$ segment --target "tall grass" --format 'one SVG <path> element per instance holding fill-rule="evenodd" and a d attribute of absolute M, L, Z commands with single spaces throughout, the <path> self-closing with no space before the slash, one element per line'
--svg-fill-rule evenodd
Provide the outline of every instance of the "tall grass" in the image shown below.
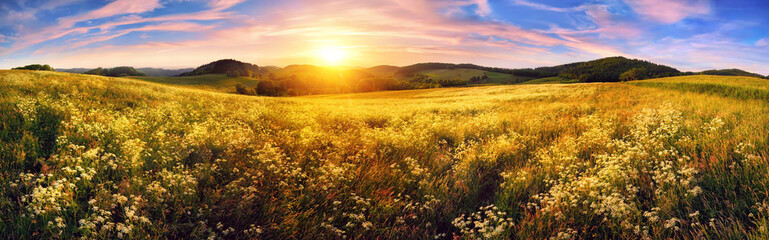
<path fill-rule="evenodd" d="M 7 239 L 93 238 L 102 239 L 126 238 L 155 239 L 179 238 L 240 239 L 593 239 L 679 238 L 684 239 L 764 238 L 767 234 L 767 134 L 769 119 L 767 102 L 618 84 L 530 85 L 437 89 L 288 98 L 266 98 L 225 94 L 171 87 L 127 79 L 25 71 L 0 71 L 0 220 L 0 237 Z M 710 81 L 731 81 L 730 76 Z"/>

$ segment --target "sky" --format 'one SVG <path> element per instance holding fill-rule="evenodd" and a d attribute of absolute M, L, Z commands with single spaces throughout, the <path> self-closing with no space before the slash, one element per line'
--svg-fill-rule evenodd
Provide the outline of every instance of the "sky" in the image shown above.
<path fill-rule="evenodd" d="M 769 74 L 769 0 L 600 0 L 586 1 L 564 0 L 101 0 L 0 0 L 0 70 L 34 63 L 49 64 L 55 68 L 87 68 L 125 66 L 174 68 L 195 67 L 219 59 L 231 58 L 260 65 L 284 66 L 291 64 L 341 65 L 367 67 L 386 64 L 400 66 L 423 62 L 472 63 L 494 67 L 517 68 L 548 66 L 612 56 L 623 56 L 669 65 L 684 71 L 699 71 L 709 69 L 738 68 L 765 75 Z"/>

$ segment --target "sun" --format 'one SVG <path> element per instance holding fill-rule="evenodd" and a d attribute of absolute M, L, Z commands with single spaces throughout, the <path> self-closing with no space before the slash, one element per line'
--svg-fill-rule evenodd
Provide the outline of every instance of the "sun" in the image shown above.
<path fill-rule="evenodd" d="M 347 55 L 346 51 L 344 49 L 336 47 L 329 47 L 327 48 L 323 48 L 318 50 L 318 54 L 319 58 L 323 60 L 325 64 L 332 65 L 338 65 L 340 64 L 346 59 Z"/>

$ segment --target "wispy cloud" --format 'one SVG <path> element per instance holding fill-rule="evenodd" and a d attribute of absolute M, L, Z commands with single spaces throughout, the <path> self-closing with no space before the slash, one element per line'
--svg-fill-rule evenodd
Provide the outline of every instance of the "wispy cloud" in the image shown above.
<path fill-rule="evenodd" d="M 150 11 L 162 7 L 159 0 L 116 0 L 103 7 L 85 14 L 69 17 L 59 19 L 60 24 L 65 28 L 71 27 L 75 24 L 83 21 L 108 17 L 127 14 L 142 13 Z"/>
<path fill-rule="evenodd" d="M 625 0 L 626 3 L 637 13 L 649 20 L 668 24 L 677 22 L 688 17 L 704 15 L 710 13 L 710 4 L 708 0 Z"/>
<path fill-rule="evenodd" d="M 232 7 L 236 5 L 244 2 L 246 0 L 212 0 L 207 4 L 211 7 L 217 10 L 224 10 Z"/>
<path fill-rule="evenodd" d="M 551 11 L 558 12 L 567 12 L 582 11 L 587 10 L 588 6 L 589 5 L 582 5 L 575 7 L 566 8 L 554 7 L 543 4 L 528 1 L 524 0 L 513 0 L 512 3 L 518 5 L 525 6 L 541 10 Z"/>
<path fill-rule="evenodd" d="M 769 37 L 765 38 L 763 38 L 756 41 L 754 45 L 757 47 L 769 47 Z"/>

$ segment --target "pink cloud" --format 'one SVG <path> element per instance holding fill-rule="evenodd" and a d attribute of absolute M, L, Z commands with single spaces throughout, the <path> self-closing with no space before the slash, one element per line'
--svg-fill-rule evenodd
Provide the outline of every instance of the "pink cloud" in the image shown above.
<path fill-rule="evenodd" d="M 65 48 L 72 49 L 90 45 L 97 42 L 101 42 L 106 41 L 134 32 L 159 31 L 175 31 L 179 32 L 204 31 L 213 28 L 213 26 L 206 26 L 194 23 L 184 22 L 169 22 L 153 25 L 149 25 L 138 28 L 127 29 L 119 31 L 116 33 L 104 36 L 88 38 L 83 41 L 78 41 L 68 44 Z"/>
<path fill-rule="evenodd" d="M 207 4 L 211 7 L 215 9 L 222 10 L 227 9 L 241 3 L 245 1 L 246 0 L 212 0 Z"/>
<path fill-rule="evenodd" d="M 674 23 L 688 17 L 704 15 L 710 13 L 710 5 L 708 0 L 625 0 L 626 3 L 637 13 L 643 16 L 644 18 L 666 24 Z"/>
<path fill-rule="evenodd" d="M 577 7 L 567 8 L 563 8 L 553 7 L 543 4 L 536 3 L 524 0 L 513 0 L 512 3 L 518 5 L 531 7 L 537 9 L 558 12 L 564 12 L 583 11 L 587 9 L 587 5 L 582 5 Z"/>
<path fill-rule="evenodd" d="M 765 38 L 763 38 L 756 41 L 754 45 L 758 47 L 769 47 L 769 37 Z"/>
<path fill-rule="evenodd" d="M 103 7 L 85 14 L 69 17 L 60 18 L 59 21 L 65 28 L 68 28 L 79 22 L 94 19 L 126 14 L 131 14 L 147 12 L 163 7 L 158 0 L 117 0 L 110 3 Z"/>
<path fill-rule="evenodd" d="M 33 45 L 60 38 L 73 34 L 84 34 L 89 31 L 94 29 L 107 30 L 117 26 L 127 25 L 141 23 L 178 21 L 201 20 L 215 20 L 219 19 L 232 18 L 232 14 L 214 9 L 194 13 L 178 14 L 147 18 L 143 18 L 137 15 L 129 15 L 112 22 L 108 22 L 100 25 L 94 26 L 73 28 L 69 28 L 64 25 L 47 27 L 37 31 L 23 35 L 15 40 L 15 44 L 0 53 L 1 54 L 7 54 L 27 48 Z"/>

